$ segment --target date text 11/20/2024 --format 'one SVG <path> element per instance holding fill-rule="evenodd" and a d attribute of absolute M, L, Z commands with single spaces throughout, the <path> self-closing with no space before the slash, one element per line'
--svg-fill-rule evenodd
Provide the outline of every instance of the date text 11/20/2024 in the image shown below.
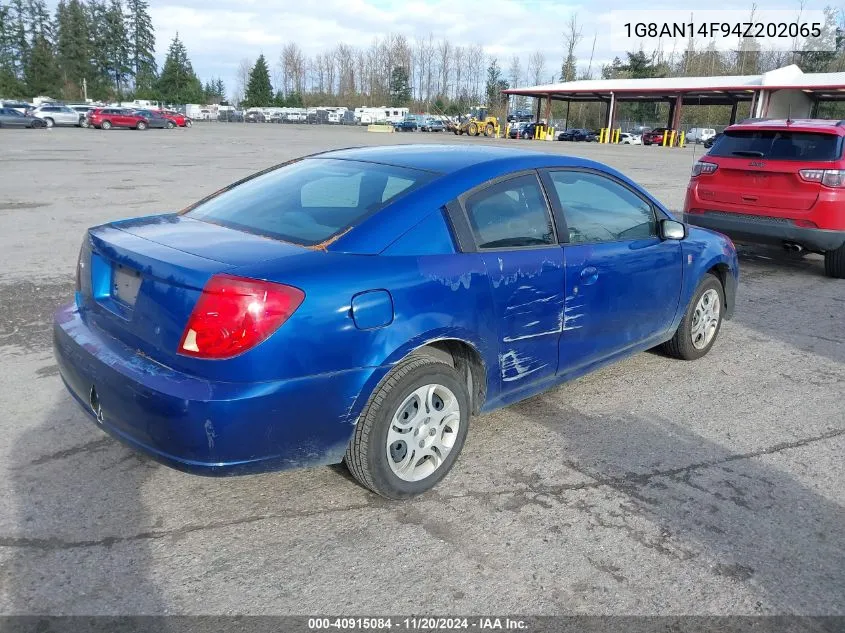
<path fill-rule="evenodd" d="M 456 617 L 405 617 L 401 618 L 379 617 L 338 617 L 334 618 L 308 618 L 308 629 L 314 631 L 331 630 L 375 631 L 392 629 L 413 631 L 418 630 L 430 631 L 435 630 L 498 630 L 527 631 L 528 623 L 523 620 L 506 617 L 478 617 L 474 618 Z"/>

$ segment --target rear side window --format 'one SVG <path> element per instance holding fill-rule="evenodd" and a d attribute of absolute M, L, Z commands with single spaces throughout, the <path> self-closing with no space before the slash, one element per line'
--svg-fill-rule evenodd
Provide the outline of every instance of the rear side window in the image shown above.
<path fill-rule="evenodd" d="M 376 212 L 401 195 L 435 178 L 433 173 L 382 164 L 330 159 L 307 159 L 266 171 L 223 190 L 187 209 L 184 213 L 190 217 L 273 238 L 308 246 L 323 242 Z"/>
<path fill-rule="evenodd" d="M 536 176 L 531 174 L 513 178 L 490 186 L 471 196 L 465 201 L 465 207 L 470 224 L 479 248 L 512 248 L 553 244 L 555 240 L 554 230 L 546 201 Z"/>
<path fill-rule="evenodd" d="M 842 146 L 841 139 L 838 135 L 822 133 L 773 130 L 738 130 L 726 132 L 718 139 L 709 153 L 711 156 L 759 158 L 773 160 L 830 161 L 839 159 L 842 155 Z"/>

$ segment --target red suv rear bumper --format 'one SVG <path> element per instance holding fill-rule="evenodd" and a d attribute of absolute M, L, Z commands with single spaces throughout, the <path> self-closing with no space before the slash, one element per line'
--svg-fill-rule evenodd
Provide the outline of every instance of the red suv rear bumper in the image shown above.
<path fill-rule="evenodd" d="M 724 205 L 703 198 L 699 195 L 697 179 L 693 178 L 688 187 L 684 207 L 684 222 L 717 231 L 730 237 L 735 241 L 779 246 L 788 243 L 797 244 L 810 251 L 823 252 L 834 250 L 845 244 L 845 209 L 839 191 L 823 191 L 809 210 L 790 210 L 746 205 Z"/>
<path fill-rule="evenodd" d="M 683 216 L 684 222 L 719 232 L 738 242 L 779 245 L 786 243 L 795 243 L 810 251 L 823 252 L 834 250 L 845 244 L 845 231 L 828 230 L 798 226 L 792 221 L 786 219 L 720 211 L 695 209 L 693 213 L 685 211 Z"/>

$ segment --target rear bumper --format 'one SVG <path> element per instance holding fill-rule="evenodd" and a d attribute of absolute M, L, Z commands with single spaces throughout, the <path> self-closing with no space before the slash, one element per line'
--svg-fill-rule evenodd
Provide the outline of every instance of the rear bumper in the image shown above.
<path fill-rule="evenodd" d="M 341 461 L 353 431 L 359 392 L 377 369 L 366 368 L 289 380 L 260 383 L 215 382 L 178 372 L 136 353 L 118 341 L 89 327 L 73 304 L 59 309 L 54 320 L 54 350 L 62 378 L 70 393 L 98 426 L 125 444 L 173 468 L 200 475 L 232 475 L 336 463 Z M 92 387 L 96 393 L 99 416 L 92 405 Z"/>
<path fill-rule="evenodd" d="M 785 242 L 796 243 L 811 251 L 823 252 L 837 249 L 845 243 L 845 231 L 829 230 L 801 227 L 788 220 L 773 219 L 719 211 L 706 211 L 702 213 L 692 213 L 684 212 L 684 221 L 690 224 L 717 231 L 726 235 L 736 241 L 780 246 Z"/>

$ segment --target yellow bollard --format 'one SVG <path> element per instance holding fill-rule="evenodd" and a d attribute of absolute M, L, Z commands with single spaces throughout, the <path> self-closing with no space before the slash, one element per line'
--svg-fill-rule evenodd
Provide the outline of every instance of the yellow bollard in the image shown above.
<path fill-rule="evenodd" d="M 682 131 L 680 135 L 679 147 L 685 147 L 685 132 Z"/>
<path fill-rule="evenodd" d="M 614 130 L 613 141 L 614 144 L 618 144 L 620 140 L 621 130 L 621 128 L 616 128 L 618 129 Z"/>
<path fill-rule="evenodd" d="M 601 128 L 600 131 L 599 138 L 598 142 L 601 144 L 604 143 L 605 129 L 606 128 Z"/>
<path fill-rule="evenodd" d="M 510 138 L 510 130 L 511 126 L 509 123 L 506 128 L 506 138 Z"/>
<path fill-rule="evenodd" d="M 669 138 L 669 131 L 665 130 L 662 136 L 662 141 L 661 145 L 666 148 Z"/>
<path fill-rule="evenodd" d="M 676 136 L 676 130 L 672 129 L 671 132 L 670 142 L 669 146 L 671 147 L 675 146 Z"/>

